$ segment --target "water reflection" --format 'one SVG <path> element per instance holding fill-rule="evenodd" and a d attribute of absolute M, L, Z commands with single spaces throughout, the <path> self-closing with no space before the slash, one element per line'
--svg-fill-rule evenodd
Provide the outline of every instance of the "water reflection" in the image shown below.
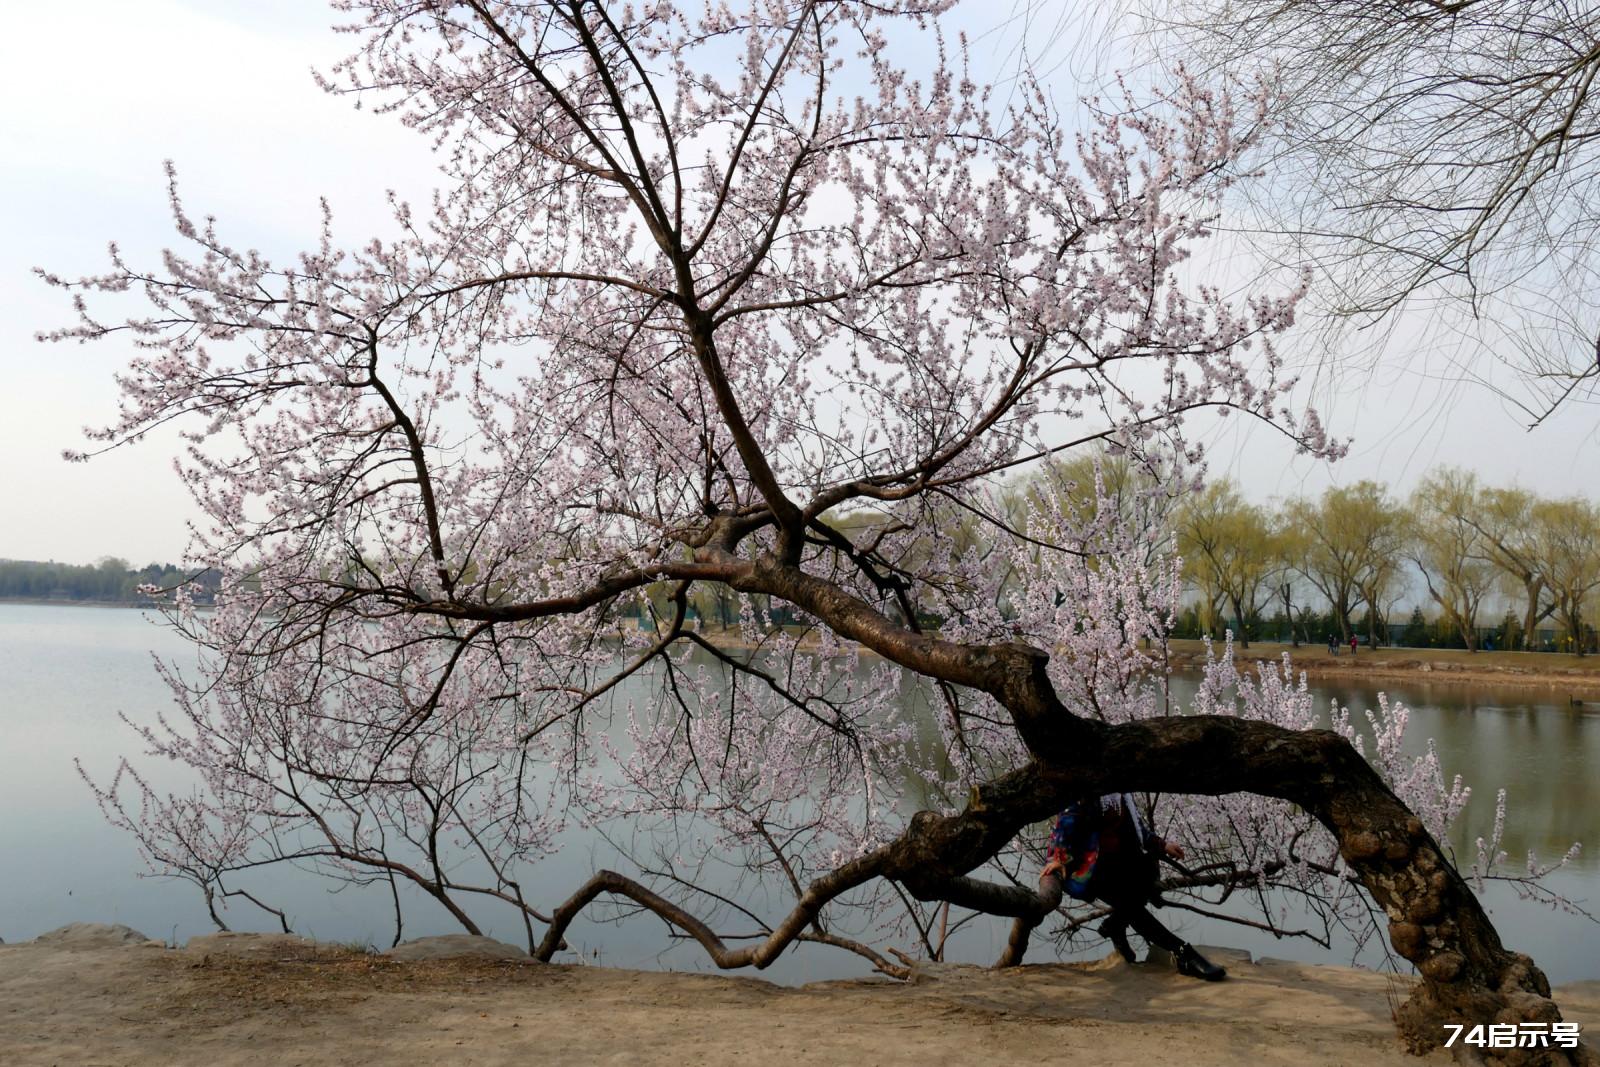
<path fill-rule="evenodd" d="M 1572 862 L 1575 870 L 1600 873 L 1600 710 L 1573 707 L 1566 697 L 1541 688 L 1389 683 L 1366 685 L 1312 681 L 1308 687 L 1322 713 L 1335 701 L 1351 709 L 1358 726 L 1366 726 L 1360 710 L 1374 705 L 1380 692 L 1411 710 L 1405 749 L 1421 755 L 1432 738 L 1447 777 L 1459 774 L 1474 791 L 1450 841 L 1464 865 L 1476 854 L 1475 837 L 1491 833 L 1497 789 L 1507 790 L 1507 821 L 1502 845 L 1515 868 L 1531 848 L 1542 862 L 1554 862 L 1576 841 L 1591 844 Z M 1194 690 L 1194 682 L 1180 677 L 1173 687 L 1186 699 Z"/>
<path fill-rule="evenodd" d="M 141 865 L 131 840 L 105 826 L 72 764 L 77 756 L 97 775 L 108 775 L 120 754 L 137 754 L 136 741 L 115 715 L 147 722 L 168 706 L 168 696 L 149 666 L 151 651 L 182 658 L 186 649 L 169 634 L 128 610 L 0 605 L 0 754 L 5 760 L 0 790 L 0 937 L 13 942 L 77 919 L 126 922 L 154 936 L 183 940 L 211 929 L 197 892 L 182 884 L 139 879 Z M 1553 861 L 1576 839 L 1594 846 L 1554 879 L 1556 889 L 1574 898 L 1600 902 L 1600 716 L 1533 690 L 1408 684 L 1385 686 L 1390 696 L 1414 708 L 1408 742 L 1418 753 L 1432 735 L 1447 773 L 1461 773 L 1476 790 L 1453 842 L 1464 861 L 1474 854 L 1470 841 L 1492 825 L 1495 787 L 1505 785 L 1509 794 L 1505 849 L 1514 859 L 1530 848 Z M 1533 954 L 1555 982 L 1600 977 L 1600 928 L 1520 902 L 1501 887 L 1487 898 L 1508 945 Z M 297 929 L 322 938 L 387 944 L 394 933 L 383 901 L 354 890 L 333 894 L 314 879 L 285 871 L 271 882 L 272 897 L 295 916 Z M 584 958 L 625 966 L 708 968 L 700 949 L 673 941 L 658 920 L 639 916 L 615 926 L 601 922 L 603 910 L 579 920 L 568 936 Z M 609 841 L 591 834 L 573 836 L 566 851 L 538 871 L 549 897 L 563 895 L 599 866 L 618 866 L 623 856 Z M 1339 959 L 1311 943 L 1275 942 L 1268 935 L 1181 917 L 1171 910 L 1163 916 L 1192 940 L 1237 945 L 1265 955 L 1318 960 Z M 862 962 L 833 950 L 804 945 L 766 973 L 777 981 L 800 981 L 864 973 Z M 952 957 L 990 962 L 1005 939 L 1002 923 L 973 923 L 951 941 Z M 408 916 L 407 937 L 452 931 L 452 923 L 436 904 L 417 898 Z M 1377 688 L 1344 683 L 1312 687 L 1321 707 L 1335 699 L 1358 710 L 1374 703 Z M 926 694 L 908 686 L 903 711 L 925 725 L 923 744 L 936 742 Z M 157 788 L 187 788 L 183 768 L 163 762 L 146 766 Z M 519 941 L 519 923 L 485 911 L 486 933 Z M 239 929 L 269 929 L 267 917 L 236 910 L 229 915 Z M 786 902 L 757 895 L 751 904 L 768 917 L 782 912 Z M 1193 684 L 1180 678 L 1176 686 L 1185 697 Z"/>

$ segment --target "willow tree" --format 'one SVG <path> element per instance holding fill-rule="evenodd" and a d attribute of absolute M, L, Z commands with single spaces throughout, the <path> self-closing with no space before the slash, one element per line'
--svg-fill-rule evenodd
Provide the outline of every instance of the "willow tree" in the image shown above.
<path fill-rule="evenodd" d="M 1407 554 L 1416 565 L 1430 598 L 1437 604 L 1446 620 L 1454 627 L 1469 651 L 1478 650 L 1477 624 L 1480 607 L 1494 585 L 1494 568 L 1486 561 L 1487 545 L 1474 517 L 1483 494 L 1471 472 L 1448 468 L 1428 474 L 1412 493 L 1406 519 Z"/>
<path fill-rule="evenodd" d="M 1230 303 L 1213 289 L 1186 289 L 1179 270 L 1269 108 L 1265 90 L 1226 93 L 1181 78 L 1161 100 L 1091 110 L 1077 134 L 1032 77 L 997 92 L 971 75 L 935 32 L 944 5 L 764 0 L 749 7 L 346 0 L 360 48 L 327 82 L 377 99 L 438 145 L 446 187 L 425 212 L 397 205 L 394 236 L 342 245 L 328 217 L 315 244 L 287 266 L 233 245 L 171 195 L 182 251 L 73 282 L 83 318 L 56 338 L 132 340 L 120 417 L 96 437 L 110 447 L 171 419 L 188 420 L 184 474 L 205 517 L 194 552 L 227 576 L 213 614 L 174 613 L 203 651 L 199 677 L 170 673 L 180 710 L 144 733 L 149 748 L 195 767 L 204 787 L 192 798 L 143 792 L 131 767 L 101 791 L 107 811 L 133 828 L 157 865 L 221 894 L 240 868 L 285 858 L 356 876 L 408 879 L 473 930 L 473 899 L 516 909 L 538 954 L 550 959 L 573 917 L 600 894 L 623 895 L 697 939 L 720 966 L 767 965 L 798 939 L 840 946 L 902 974 L 873 944 L 834 925 L 848 910 L 938 901 L 1017 919 L 1014 962 L 1046 909 L 1033 890 L 973 873 L 1074 797 L 1120 789 L 1245 803 L 1287 849 L 1276 871 L 1370 893 L 1395 948 L 1424 975 L 1399 1019 L 1416 1048 L 1442 1040 L 1441 1020 L 1559 1019 L 1542 973 L 1506 947 L 1438 841 L 1459 800 L 1428 761 L 1364 760 L 1345 730 L 1314 729 L 1292 684 L 1240 706 L 1211 691 L 1195 714 L 1168 715 L 1159 672 L 1137 645 L 1165 625 L 1176 577 L 1147 563 L 1144 531 L 1041 506 L 1024 531 L 1004 522 L 987 488 L 995 477 L 1097 438 L 1143 454 L 1182 454 L 1183 419 L 1213 407 L 1268 421 L 1314 454 L 1338 453 L 1313 414 L 1296 413 L 1271 338 L 1290 324 L 1301 289 Z M 674 819 L 691 813 L 711 828 L 680 845 L 737 854 L 793 891 L 787 912 L 740 911 L 761 933 L 734 947 L 696 912 L 710 899 L 665 880 L 603 870 L 550 905 L 536 866 L 570 818 Z M 687 606 L 705 582 L 741 593 L 743 634 L 769 654 L 743 657 L 690 625 Z M 937 685 L 942 748 L 932 755 L 892 705 L 907 675 Z M 937 524 L 954 509 L 983 518 L 1015 564 L 1002 569 L 953 548 Z M 94 293 L 134 290 L 151 309 L 123 323 L 94 317 Z M 866 507 L 893 517 L 850 536 L 826 517 Z M 613 625 L 664 587 L 655 629 Z M 773 627 L 755 604 L 791 609 L 816 641 Z M 908 776 L 951 801 L 907 816 Z M 625 704 L 628 744 L 600 729 Z M 899 49 L 932 64 L 920 79 L 899 63 Z M 618 697 L 648 677 L 657 700 Z M 995 584 L 1023 582 L 1002 607 Z"/>
<path fill-rule="evenodd" d="M 1330 486 L 1318 501 L 1291 500 L 1284 507 L 1295 539 L 1304 545 L 1300 558 L 1301 571 L 1328 603 L 1344 640 L 1353 634 L 1352 617 L 1359 606 L 1366 605 L 1369 639 L 1375 643 L 1385 602 L 1399 575 L 1404 526 L 1402 510 L 1388 497 L 1386 487 L 1365 479 L 1350 486 Z"/>
<path fill-rule="evenodd" d="M 1486 355 L 1523 371 L 1528 395 L 1520 401 L 1535 424 L 1568 397 L 1593 396 L 1600 379 L 1600 354 L 1595 333 L 1596 215 L 1590 188 L 1599 170 L 1600 100 L 1594 89 L 1600 70 L 1600 14 L 1593 5 L 1547 0 L 1191 0 L 1157 4 L 1139 0 L 1130 6 L 1148 13 L 1158 53 L 1203 69 L 1271 70 L 1283 76 L 1283 121 L 1271 137 L 1272 180 L 1257 187 L 1256 204 L 1272 221 L 1263 229 L 1289 238 L 1274 244 L 1276 253 L 1313 262 L 1331 281 L 1327 311 L 1364 329 L 1409 306 L 1440 326 L 1457 374 L 1463 358 Z"/>
<path fill-rule="evenodd" d="M 1538 625 L 1555 610 L 1554 600 L 1547 599 L 1547 576 L 1541 548 L 1541 524 L 1535 517 L 1539 499 L 1526 489 L 1486 488 L 1481 491 L 1476 505 L 1466 516 L 1482 537 L 1481 549 L 1485 560 L 1496 568 L 1511 595 L 1521 594 L 1524 598 L 1519 637 L 1524 651 L 1538 648 Z"/>
<path fill-rule="evenodd" d="M 1585 623 L 1585 609 L 1600 586 L 1600 508 L 1581 498 L 1538 501 L 1531 510 L 1541 571 L 1550 595 L 1554 615 L 1561 623 L 1571 650 L 1581 656 L 1590 648 L 1593 625 Z"/>
<path fill-rule="evenodd" d="M 1239 628 L 1237 636 L 1242 648 L 1248 648 L 1248 620 L 1258 614 L 1266 586 L 1278 563 L 1273 524 L 1265 508 L 1247 502 L 1231 482 L 1224 480 L 1208 484 L 1202 491 L 1190 494 L 1175 514 L 1177 548 L 1185 563 L 1186 573 L 1202 592 L 1202 602 L 1207 618 L 1214 617 L 1216 602 L 1225 599 Z"/>

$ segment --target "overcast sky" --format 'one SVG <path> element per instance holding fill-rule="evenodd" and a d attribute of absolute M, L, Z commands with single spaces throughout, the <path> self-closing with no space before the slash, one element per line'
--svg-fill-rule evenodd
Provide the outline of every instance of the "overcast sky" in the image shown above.
<path fill-rule="evenodd" d="M 33 334 L 69 321 L 68 302 L 30 274 L 35 265 L 72 276 L 103 270 L 108 239 L 146 263 L 171 240 L 161 161 L 174 159 L 190 212 L 217 215 L 231 243 L 258 247 L 277 258 L 315 241 L 319 196 L 327 196 L 346 240 L 386 231 L 384 189 L 421 198 L 434 183 L 427 144 L 395 123 L 319 91 L 308 71 L 342 56 L 350 40 L 326 32 L 330 17 L 314 0 L 259 2 L 125 1 L 15 7 L 0 46 L 0 338 L 0 558 L 87 562 L 112 554 L 140 563 L 181 558 L 190 506 L 170 468 L 177 441 L 164 434 L 82 465 L 62 462 L 62 449 L 83 447 L 80 427 L 108 421 L 116 408 L 113 375 L 128 355 L 120 341 L 86 346 L 41 345 Z M 1326 352 L 1309 336 L 1289 354 L 1293 363 L 1316 372 L 1315 398 L 1337 433 L 1357 438 L 1349 459 L 1333 466 L 1294 457 L 1286 442 L 1235 417 L 1211 429 L 1213 472 L 1233 474 L 1256 499 L 1318 492 L 1327 484 L 1375 477 L 1403 490 L 1438 462 L 1468 466 L 1493 483 L 1523 485 L 1544 493 L 1600 495 L 1600 418 L 1594 406 L 1574 405 L 1531 434 L 1524 429 L 1528 417 L 1483 384 L 1463 380 L 1447 344 L 1427 341 L 1426 323 L 1403 323 L 1381 360 Z M 1004 9 L 981 5 L 964 16 L 975 27 Z M 1061 56 L 1057 76 L 1065 83 L 1084 55 Z M 1510 384 L 1510 376 L 1480 362 L 1476 371 Z"/>

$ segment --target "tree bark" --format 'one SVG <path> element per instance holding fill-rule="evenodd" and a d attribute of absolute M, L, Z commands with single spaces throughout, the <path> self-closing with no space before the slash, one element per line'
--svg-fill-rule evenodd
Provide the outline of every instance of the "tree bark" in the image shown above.
<path fill-rule="evenodd" d="M 965 810 L 951 816 L 919 811 L 898 839 L 812 883 L 788 916 L 763 941 L 732 951 L 674 906 L 603 874 L 557 911 L 544 948 L 554 945 L 573 914 L 603 889 L 620 892 L 674 922 L 700 941 L 720 966 L 767 966 L 814 921 L 828 901 L 875 876 L 895 880 L 921 901 L 940 901 L 1018 919 L 1001 963 L 1020 963 L 1030 934 L 1059 901 L 1016 887 L 987 883 L 967 876 L 1028 826 L 1050 817 L 1075 798 L 1121 791 L 1155 791 L 1213 795 L 1247 791 L 1297 803 L 1335 835 L 1342 856 L 1389 919 L 1387 933 L 1396 952 L 1417 966 L 1422 980 L 1396 1015 L 1406 1046 L 1420 1055 L 1442 1044 L 1445 1023 L 1552 1023 L 1562 1019 L 1544 975 L 1527 956 L 1506 949 L 1473 893 L 1423 826 L 1346 739 L 1331 731 L 1294 732 L 1264 723 L 1223 716 L 1189 716 L 1111 725 L 1075 716 L 1059 702 L 1045 674 L 1046 654 L 1019 644 L 985 648 L 1001 698 L 1036 759 L 973 790 Z M 1597 1063 L 1588 1050 L 1495 1049 L 1505 1064 Z"/>
<path fill-rule="evenodd" d="M 1561 1019 L 1544 976 L 1527 956 L 1507 950 L 1475 896 L 1423 825 L 1347 740 L 1331 730 L 1296 731 L 1230 716 L 1179 716 L 1113 725 L 1075 713 L 1060 700 L 1047 674 L 1048 653 L 1020 643 L 964 644 L 904 628 L 846 590 L 770 554 L 743 561 L 713 543 L 696 552 L 696 560 L 740 592 L 777 596 L 825 622 L 834 632 L 931 679 L 987 692 L 1006 710 L 1033 760 L 974 789 L 964 810 L 951 816 L 918 811 L 897 839 L 806 886 L 791 912 L 758 942 L 731 950 L 686 911 L 621 876 L 601 872 L 555 912 L 540 955 L 549 956 L 572 917 L 603 891 L 627 896 L 695 937 L 721 967 L 768 966 L 790 943 L 822 937 L 821 912 L 828 902 L 873 878 L 893 879 L 920 900 L 946 902 L 1019 920 L 1002 961 L 1020 961 L 1030 933 L 1054 906 L 1035 892 L 968 877 L 1025 829 L 1080 798 L 1130 790 L 1215 795 L 1248 792 L 1296 803 L 1333 833 L 1343 858 L 1388 919 L 1388 935 L 1395 951 L 1418 967 L 1422 980 L 1396 1015 L 1406 1045 L 1420 1054 L 1443 1043 L 1443 1023 L 1552 1023 Z M 1491 1050 L 1505 1064 L 1598 1063 L 1586 1049 Z"/>
<path fill-rule="evenodd" d="M 970 894 L 965 875 L 1003 848 L 1022 828 L 1046 818 L 1075 798 L 1124 791 L 1173 792 L 1212 795 L 1246 792 L 1288 800 L 1301 806 L 1334 834 L 1342 855 L 1388 918 L 1391 946 L 1419 968 L 1423 981 L 1397 1014 L 1397 1024 L 1409 1048 L 1423 1053 L 1444 1041 L 1442 1023 L 1551 1022 L 1561 1019 L 1544 975 L 1527 956 L 1506 950 L 1473 893 L 1425 828 L 1350 743 L 1332 731 L 1296 732 L 1254 721 L 1218 716 L 1175 717 L 1111 725 L 1076 714 L 1061 702 L 1046 672 L 1048 653 L 1023 644 L 963 645 L 904 631 L 835 585 L 765 556 L 732 583 L 779 595 L 829 623 L 832 628 L 912 670 L 989 692 L 1007 711 L 1036 762 L 975 789 L 965 811 L 951 817 L 919 812 L 899 839 L 887 847 L 880 875 L 898 880 L 921 899 L 950 899 L 953 888 Z M 1538 1050 L 1498 1050 L 1506 1064 L 1561 1062 Z"/>
<path fill-rule="evenodd" d="M 1242 767 L 1221 777 L 1257 779 L 1250 790 L 1281 796 L 1301 804 L 1336 835 L 1342 855 L 1389 918 L 1388 934 L 1395 951 L 1417 966 L 1424 980 L 1398 1012 L 1397 1023 L 1409 1048 L 1423 1053 L 1441 1044 L 1443 1022 L 1553 1022 L 1561 1019 L 1545 977 L 1528 957 L 1506 950 L 1478 901 L 1426 830 L 1351 747 L 1337 735 L 1306 735 L 1296 741 L 1280 740 L 1284 762 L 1298 765 L 1301 772 L 1274 783 L 1272 770 L 1264 776 Z M 1220 755 L 1203 733 L 1194 742 L 1207 756 Z M 1178 787 L 1196 790 L 1200 782 Z"/>
<path fill-rule="evenodd" d="M 1249 645 L 1247 623 L 1245 615 L 1240 599 L 1229 594 L 1229 599 L 1234 611 L 1236 622 L 1238 626 L 1238 631 L 1235 635 L 1241 649 L 1248 649 Z"/>
<path fill-rule="evenodd" d="M 960 843 L 965 832 L 974 844 L 990 837 L 970 825 L 1023 825 L 1052 813 L 1072 798 L 1128 789 L 1213 794 L 1244 791 L 1287 799 L 1303 807 L 1336 836 L 1343 857 L 1388 917 L 1388 935 L 1396 952 L 1416 965 L 1423 979 L 1396 1015 L 1401 1036 L 1412 1051 L 1422 1054 L 1443 1043 L 1445 1022 L 1483 1023 L 1556 1022 L 1561 1018 L 1544 975 L 1527 956 L 1506 949 L 1473 893 L 1423 826 L 1347 741 L 1329 730 L 1297 733 L 1260 723 L 1222 717 L 1195 716 L 1107 727 L 1081 721 L 1070 730 L 1040 726 L 1032 732 L 1045 760 L 979 791 L 965 813 L 945 824 L 923 816 L 908 833 L 919 840 L 916 878 L 906 880 L 913 892 L 935 893 L 973 853 Z M 1027 934 L 1056 904 L 1037 896 L 1034 910 L 1018 917 L 1004 961 L 1020 962 Z M 1500 1050 L 1504 1063 L 1594 1063 L 1591 1052 Z"/>

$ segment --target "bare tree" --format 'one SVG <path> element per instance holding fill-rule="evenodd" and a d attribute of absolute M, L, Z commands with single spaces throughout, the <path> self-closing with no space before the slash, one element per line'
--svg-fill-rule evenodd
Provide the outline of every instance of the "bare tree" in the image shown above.
<path fill-rule="evenodd" d="M 1329 311 L 1364 326 L 1409 303 L 1426 309 L 1433 322 L 1450 330 L 1449 344 L 1492 354 L 1524 369 L 1533 388 L 1525 403 L 1534 422 L 1567 397 L 1592 396 L 1600 377 L 1600 314 L 1594 185 L 1600 174 L 1600 12 L 1590 4 L 1545 0 L 1185 0 L 1176 4 L 1143 4 L 1161 53 L 1212 69 L 1269 71 L 1279 80 L 1286 120 L 1266 148 L 1272 180 L 1250 191 L 1255 204 L 1284 239 L 1267 238 L 1276 254 L 1312 262 L 1328 277 Z"/>

